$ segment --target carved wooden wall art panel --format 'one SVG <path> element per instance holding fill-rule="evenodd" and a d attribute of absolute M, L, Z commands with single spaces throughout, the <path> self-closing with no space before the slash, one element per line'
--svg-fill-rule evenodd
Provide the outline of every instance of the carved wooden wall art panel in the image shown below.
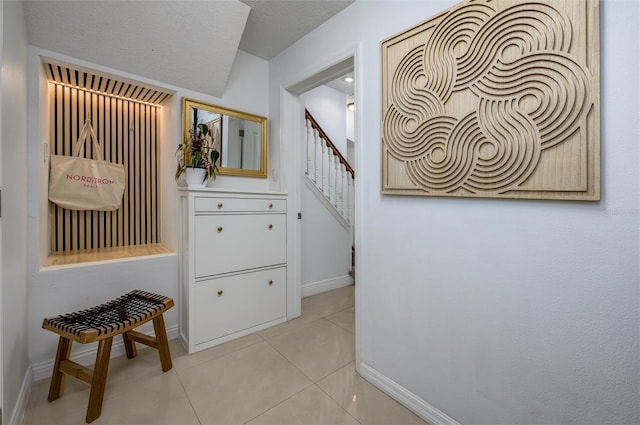
<path fill-rule="evenodd" d="M 526 2 L 511 0 L 470 0 L 457 5 L 426 21 L 383 41 L 381 45 L 382 82 L 382 192 L 386 194 L 512 198 L 598 200 L 600 195 L 599 52 L 599 0 L 567 0 Z"/>

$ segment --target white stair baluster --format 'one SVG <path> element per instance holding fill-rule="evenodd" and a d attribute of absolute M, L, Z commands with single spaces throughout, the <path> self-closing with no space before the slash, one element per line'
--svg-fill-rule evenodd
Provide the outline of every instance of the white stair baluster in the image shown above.
<path fill-rule="evenodd" d="M 349 199 L 349 205 L 348 222 L 353 225 L 354 215 L 354 198 L 353 200 L 354 192 L 354 184 L 353 180 L 354 179 L 349 176 L 348 182 L 349 188 L 348 187 Z"/>
<path fill-rule="evenodd" d="M 306 123 L 306 155 L 307 159 L 306 168 L 306 175 L 312 179 L 315 177 L 312 174 L 312 160 L 315 147 L 313 140 L 313 130 L 311 126 L 311 123 L 307 118 Z"/>
<path fill-rule="evenodd" d="M 347 189 L 347 177 L 349 174 L 346 169 L 346 165 L 341 163 L 341 188 L 342 200 L 339 211 L 342 216 L 346 218 L 347 214 L 346 215 L 347 208 L 346 206 L 348 202 Z"/>
<path fill-rule="evenodd" d="M 347 171 L 344 175 L 344 187 L 343 185 L 344 193 L 344 201 L 342 204 L 342 215 L 345 219 L 345 220 L 349 221 L 349 202 L 351 198 L 349 194 L 349 179 L 351 179 L 351 173 Z"/>
<path fill-rule="evenodd" d="M 334 198 L 333 205 L 339 212 L 338 203 L 339 205 L 340 187 L 342 181 L 340 171 L 340 167 L 341 163 L 339 158 L 336 154 L 335 158 L 334 181 Z"/>
<path fill-rule="evenodd" d="M 316 184 L 316 186 L 319 186 L 319 180 L 322 176 L 320 174 L 322 170 L 322 146 L 320 142 L 318 130 L 314 129 L 313 131 L 314 149 L 314 167 L 313 180 Z"/>
<path fill-rule="evenodd" d="M 338 212 L 342 215 L 341 211 L 343 203 L 343 192 L 342 188 L 343 180 L 343 164 L 339 161 L 336 165 L 336 208 Z"/>
<path fill-rule="evenodd" d="M 348 203 L 348 197 L 347 178 L 349 175 L 349 173 L 346 168 L 346 164 L 344 164 L 342 176 L 342 203 L 341 215 L 346 218 L 345 208 L 348 209 L 347 207 Z"/>
<path fill-rule="evenodd" d="M 332 149 L 329 149 L 328 173 L 328 190 L 327 197 L 332 205 L 335 195 L 335 181 L 334 183 L 335 178 L 334 165 L 335 156 Z"/>
<path fill-rule="evenodd" d="M 331 190 L 332 191 L 331 204 L 335 207 L 337 196 L 338 196 L 337 183 L 335 168 L 336 168 L 336 163 L 339 163 L 339 159 L 335 152 L 335 151 L 332 152 L 334 153 L 331 171 L 331 177 L 332 181 Z"/>
<path fill-rule="evenodd" d="M 345 178 L 344 184 L 345 196 L 345 202 L 343 206 L 343 216 L 348 222 L 349 220 L 349 207 L 351 200 L 351 195 L 349 191 L 349 187 L 348 183 L 351 178 L 351 174 L 347 171 Z"/>
<path fill-rule="evenodd" d="M 328 195 L 328 158 L 329 160 L 328 154 L 328 150 L 326 142 L 324 139 L 321 139 L 322 143 L 322 183 L 320 187 L 324 195 Z"/>

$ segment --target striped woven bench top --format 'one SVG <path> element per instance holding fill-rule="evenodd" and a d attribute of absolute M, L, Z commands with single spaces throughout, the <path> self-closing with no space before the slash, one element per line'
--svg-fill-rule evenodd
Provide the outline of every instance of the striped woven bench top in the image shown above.
<path fill-rule="evenodd" d="M 118 298 L 92 308 L 45 319 L 42 327 L 69 339 L 82 343 L 94 342 L 126 332 L 152 319 L 172 307 L 174 303 L 171 298 L 156 294 L 139 290 L 134 290 Z"/>

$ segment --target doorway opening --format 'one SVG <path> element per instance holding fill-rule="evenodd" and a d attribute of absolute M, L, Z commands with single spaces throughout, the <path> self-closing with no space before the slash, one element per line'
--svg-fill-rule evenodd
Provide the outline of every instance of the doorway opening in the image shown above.
<path fill-rule="evenodd" d="M 293 280 L 298 287 L 297 294 L 298 300 L 353 285 L 356 279 L 355 261 L 357 249 L 355 212 L 357 208 L 356 195 L 358 135 L 357 126 L 357 73 L 355 67 L 355 51 L 348 57 L 283 90 L 283 124 L 286 134 L 294 140 L 291 152 L 292 160 L 288 172 L 292 182 L 290 189 L 295 210 L 301 218 L 295 227 L 294 248 L 297 254 L 292 262 L 295 269 Z M 336 152 L 332 151 L 324 139 L 329 139 Z M 288 119 L 296 122 L 286 124 Z"/>

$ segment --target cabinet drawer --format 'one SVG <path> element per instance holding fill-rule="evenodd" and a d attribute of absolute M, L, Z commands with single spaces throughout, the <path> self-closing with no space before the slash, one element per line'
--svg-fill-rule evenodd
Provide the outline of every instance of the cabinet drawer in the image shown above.
<path fill-rule="evenodd" d="M 195 216 L 195 274 L 197 278 L 273 265 L 286 263 L 286 214 L 213 215 Z"/>
<path fill-rule="evenodd" d="M 286 267 L 272 269 L 213 279 L 197 283 L 195 289 L 195 343 L 199 344 L 264 323 L 284 317 L 286 313 Z"/>
<path fill-rule="evenodd" d="M 267 198 L 253 199 L 231 198 L 201 197 L 195 197 L 195 212 L 264 212 L 266 211 L 281 212 L 286 212 L 286 200 L 282 199 L 271 199 Z"/>

